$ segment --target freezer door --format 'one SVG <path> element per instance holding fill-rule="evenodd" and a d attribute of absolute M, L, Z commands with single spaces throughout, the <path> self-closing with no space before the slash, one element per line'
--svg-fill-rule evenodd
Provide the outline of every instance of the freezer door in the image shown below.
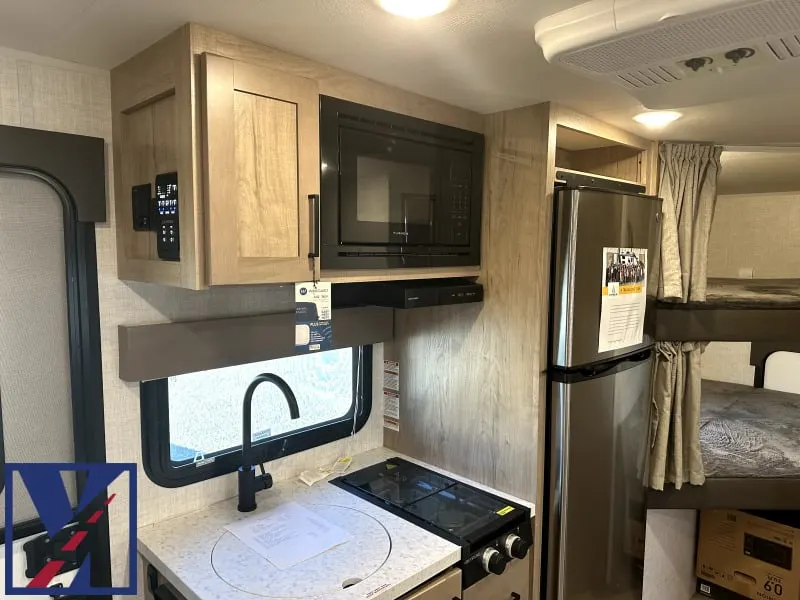
<path fill-rule="evenodd" d="M 653 300 L 649 297 L 642 343 L 611 351 L 599 352 L 599 339 L 603 281 L 606 263 L 604 248 L 647 248 L 649 264 L 660 249 L 660 222 L 661 200 L 657 198 L 583 189 L 563 189 L 556 192 L 552 282 L 552 364 L 562 367 L 575 367 L 629 354 L 652 344 L 655 312 L 652 306 Z M 648 266 L 648 278 L 656 278 L 657 274 Z"/>
<path fill-rule="evenodd" d="M 653 355 L 647 352 L 637 357 L 639 362 L 630 361 L 620 366 L 621 372 L 572 383 L 552 381 L 550 405 L 551 424 L 549 492 L 547 514 L 546 600 L 585 600 L 613 598 L 617 600 L 641 600 L 642 574 L 646 510 L 645 506 L 649 401 Z"/>

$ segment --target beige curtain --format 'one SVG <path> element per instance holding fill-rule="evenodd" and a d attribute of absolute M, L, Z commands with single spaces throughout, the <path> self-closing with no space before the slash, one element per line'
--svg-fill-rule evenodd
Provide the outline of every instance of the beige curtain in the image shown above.
<path fill-rule="evenodd" d="M 660 148 L 660 175 L 659 196 L 664 199 L 662 221 L 662 245 L 656 268 L 660 267 L 658 298 L 683 303 L 705 301 L 706 289 L 708 243 L 716 201 L 716 193 L 721 147 L 697 144 L 662 144 Z M 657 342 L 653 382 L 653 404 L 651 412 L 650 486 L 662 490 L 665 483 L 673 483 L 678 490 L 685 482 L 701 486 L 705 480 L 699 438 L 699 427 L 701 388 L 701 357 L 707 342 Z"/>

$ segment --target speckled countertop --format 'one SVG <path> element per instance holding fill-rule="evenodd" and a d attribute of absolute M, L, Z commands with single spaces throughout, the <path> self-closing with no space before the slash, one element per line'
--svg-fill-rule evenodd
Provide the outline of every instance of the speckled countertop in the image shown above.
<path fill-rule="evenodd" d="M 201 511 L 138 529 L 138 548 L 143 557 L 159 571 L 188 600 L 251 600 L 255 597 L 280 598 L 394 600 L 458 562 L 460 558 L 459 547 L 341 489 L 322 481 L 310 487 L 296 480 L 276 483 L 274 487 L 257 495 L 258 508 L 254 513 L 242 514 L 236 510 L 237 498 L 221 502 Z M 289 502 L 295 502 L 313 511 L 328 521 L 348 531 L 353 536 L 350 541 L 281 572 L 223 528 L 234 521 L 265 513 Z M 491 489 L 385 448 L 380 448 L 353 457 L 350 472 L 395 456 L 403 457 L 491 492 Z M 502 494 L 510 499 L 530 507 L 530 503 Z M 343 582 L 361 581 L 343 590 Z"/>

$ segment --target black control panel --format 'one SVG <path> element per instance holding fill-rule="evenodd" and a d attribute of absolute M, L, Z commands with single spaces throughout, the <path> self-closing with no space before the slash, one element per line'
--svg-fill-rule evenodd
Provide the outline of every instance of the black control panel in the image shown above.
<path fill-rule="evenodd" d="M 462 560 L 462 585 L 465 590 L 489 575 L 502 575 L 509 562 L 525 558 L 533 544 L 533 532 L 529 519 L 517 525 L 514 529 L 507 531 L 483 547 L 468 556 Z"/>
<path fill-rule="evenodd" d="M 157 228 L 156 232 L 158 257 L 163 260 L 180 261 L 179 215 L 178 202 L 178 180 L 177 173 L 160 174 L 156 176 L 156 194 Z"/>
<path fill-rule="evenodd" d="M 157 253 L 159 259 L 169 261 L 180 261 L 179 211 L 178 176 L 176 172 L 156 174 L 155 183 L 156 198 L 152 198 L 151 183 L 133 186 L 131 190 L 133 229 L 137 231 L 152 231 L 156 233 Z"/>
<path fill-rule="evenodd" d="M 449 219 L 450 221 L 451 243 L 458 245 L 469 245 L 470 216 L 471 192 L 471 188 L 468 181 L 461 182 L 453 182 L 450 189 L 451 199 Z"/>

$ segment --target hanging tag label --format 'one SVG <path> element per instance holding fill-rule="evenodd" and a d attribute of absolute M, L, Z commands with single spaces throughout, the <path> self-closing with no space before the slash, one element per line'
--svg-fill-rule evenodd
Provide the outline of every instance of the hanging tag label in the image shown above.
<path fill-rule="evenodd" d="M 295 284 L 296 317 L 295 334 L 295 340 L 296 352 L 314 352 L 332 349 L 331 302 L 331 282 L 307 282 Z"/>
<path fill-rule="evenodd" d="M 643 343 L 648 265 L 648 250 L 641 248 L 616 248 L 604 247 L 602 256 L 601 315 L 600 319 L 598 353 L 621 349 Z"/>

